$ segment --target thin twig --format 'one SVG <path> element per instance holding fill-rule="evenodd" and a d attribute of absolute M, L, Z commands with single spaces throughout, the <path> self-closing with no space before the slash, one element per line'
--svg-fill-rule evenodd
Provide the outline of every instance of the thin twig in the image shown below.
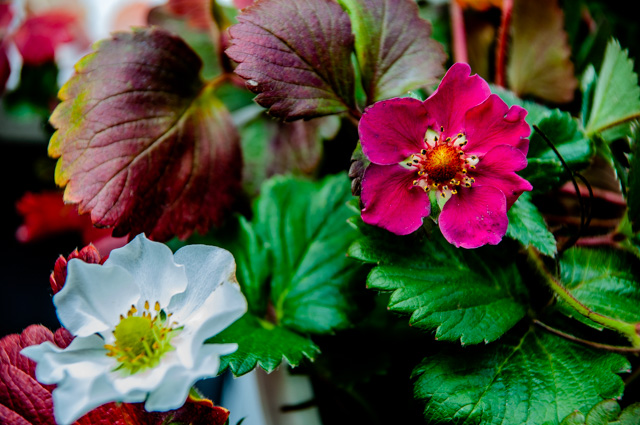
<path fill-rule="evenodd" d="M 613 352 L 624 353 L 640 353 L 640 348 L 627 347 L 623 346 L 614 346 L 606 344 L 599 343 L 579 338 L 572 335 L 551 327 L 547 325 L 536 319 L 532 321 L 537 325 L 550 332 L 571 341 L 583 344 L 594 348 L 601 349 Z"/>
<path fill-rule="evenodd" d="M 513 0 L 504 0 L 502 6 L 502 14 L 496 53 L 496 68 L 495 83 L 502 88 L 506 86 L 505 70 L 506 64 L 506 54 L 509 31 L 513 6 Z"/>
<path fill-rule="evenodd" d="M 468 63 L 468 57 L 466 37 L 463 12 L 461 7 L 456 0 L 450 0 L 450 15 L 452 31 L 453 45 L 453 56 L 454 62 L 461 62 Z"/>

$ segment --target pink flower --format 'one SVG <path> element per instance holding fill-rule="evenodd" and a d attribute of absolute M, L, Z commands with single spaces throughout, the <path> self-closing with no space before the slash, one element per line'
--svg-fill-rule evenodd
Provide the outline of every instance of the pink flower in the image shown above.
<path fill-rule="evenodd" d="M 365 171 L 362 183 L 363 221 L 401 235 L 412 233 L 422 225 L 423 218 L 429 216 L 431 211 L 430 196 L 437 199 L 442 210 L 438 219 L 439 226 L 445 238 L 457 247 L 474 248 L 489 244 L 498 244 L 506 232 L 508 224 L 507 211 L 522 193 L 532 189 L 531 184 L 514 173 L 526 167 L 530 128 L 524 119 L 528 111 L 518 106 L 509 107 L 496 95 L 492 95 L 488 84 L 478 75 L 469 76 L 470 68 L 466 64 L 456 63 L 447 72 L 435 93 L 423 102 L 412 98 L 396 98 L 378 102 L 366 110 L 359 124 L 359 133 L 363 152 L 371 162 Z"/>

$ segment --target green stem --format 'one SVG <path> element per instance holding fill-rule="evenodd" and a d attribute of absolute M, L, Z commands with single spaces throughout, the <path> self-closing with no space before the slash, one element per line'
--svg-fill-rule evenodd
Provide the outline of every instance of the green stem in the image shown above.
<path fill-rule="evenodd" d="M 537 268 L 547 283 L 556 295 L 579 313 L 592 321 L 605 327 L 616 331 L 628 338 L 634 348 L 640 348 L 640 337 L 638 325 L 634 323 L 629 323 L 603 315 L 592 310 L 583 304 L 571 294 L 556 277 L 551 274 L 547 268 L 540 254 L 534 248 L 530 247 L 527 250 L 529 259 Z"/>

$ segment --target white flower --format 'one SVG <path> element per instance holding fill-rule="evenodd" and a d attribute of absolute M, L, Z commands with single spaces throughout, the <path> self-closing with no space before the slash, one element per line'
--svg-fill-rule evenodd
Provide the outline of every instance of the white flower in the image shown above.
<path fill-rule="evenodd" d="M 55 419 L 60 424 L 70 424 L 92 409 L 110 401 L 129 402 L 144 402 L 147 411 L 165 411 L 182 407 L 192 385 L 201 378 L 215 376 L 218 370 L 221 356 L 235 351 L 238 344 L 204 344 L 205 340 L 217 334 L 243 315 L 248 307 L 235 278 L 235 261 L 229 252 L 219 248 L 203 245 L 188 245 L 177 251 L 174 256 L 168 247 L 139 235 L 124 247 L 113 251 L 104 265 L 90 264 L 74 259 L 69 262 L 67 279 L 64 288 L 52 298 L 61 323 L 76 337 L 66 349 L 61 349 L 48 342 L 23 349 L 21 353 L 37 362 L 36 377 L 43 384 L 57 384 L 53 397 Z"/>

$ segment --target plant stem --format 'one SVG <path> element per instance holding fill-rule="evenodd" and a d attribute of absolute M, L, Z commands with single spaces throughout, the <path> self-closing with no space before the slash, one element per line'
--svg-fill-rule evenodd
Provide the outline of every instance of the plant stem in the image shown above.
<path fill-rule="evenodd" d="M 450 0 L 450 16 L 452 29 L 453 47 L 453 56 L 454 62 L 461 62 L 468 63 L 468 58 L 466 36 L 463 13 L 461 7 L 456 0 Z"/>
<path fill-rule="evenodd" d="M 543 323 L 536 319 L 532 321 L 537 325 L 550 332 L 569 340 L 593 347 L 599 349 L 615 352 L 622 353 L 640 353 L 640 348 L 627 347 L 621 346 L 614 346 L 595 342 L 582 339 L 569 334 L 549 326 Z"/>
<path fill-rule="evenodd" d="M 640 348 L 640 343 L 639 324 L 629 323 L 603 315 L 592 310 L 583 304 L 573 296 L 569 290 L 567 290 L 559 280 L 549 272 L 540 254 L 533 247 L 529 247 L 527 250 L 529 260 L 534 264 L 547 283 L 556 295 L 575 310 L 592 321 L 610 329 L 617 331 L 629 339 L 634 348 Z"/>
<path fill-rule="evenodd" d="M 502 16 L 497 45 L 495 69 L 496 67 L 495 83 L 501 87 L 505 87 L 505 68 L 507 44 L 513 6 L 513 0 L 503 0 L 502 11 Z"/>

